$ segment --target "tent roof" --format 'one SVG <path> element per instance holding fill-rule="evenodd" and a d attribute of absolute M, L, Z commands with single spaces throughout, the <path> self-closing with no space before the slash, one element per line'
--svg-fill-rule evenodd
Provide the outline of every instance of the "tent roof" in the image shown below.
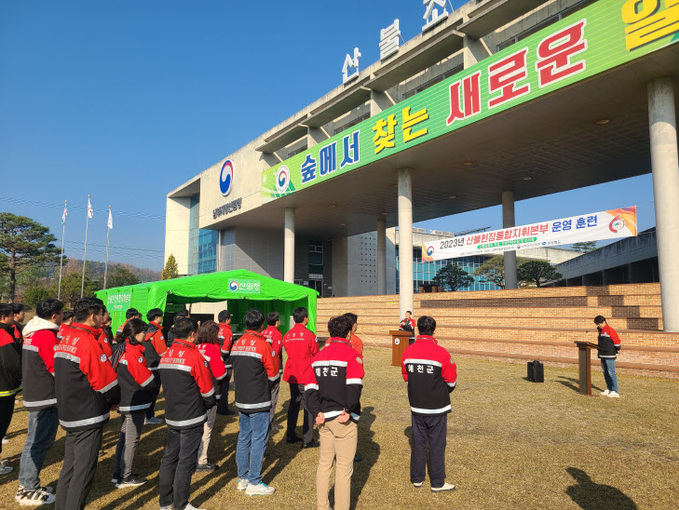
<path fill-rule="evenodd" d="M 184 304 L 199 302 L 213 302 L 236 299 L 293 301 L 304 298 L 314 298 L 318 295 L 315 290 L 282 281 L 245 270 L 232 270 L 234 271 L 219 272 L 139 284 L 131 286 L 113 288 L 98 292 L 97 294 L 127 292 L 133 290 L 138 293 L 148 288 L 150 302 L 158 302 L 161 296 L 167 296 L 166 300 L 161 298 L 160 301 Z M 245 280 L 259 283 L 259 292 L 237 291 L 228 287 L 233 280 Z"/>

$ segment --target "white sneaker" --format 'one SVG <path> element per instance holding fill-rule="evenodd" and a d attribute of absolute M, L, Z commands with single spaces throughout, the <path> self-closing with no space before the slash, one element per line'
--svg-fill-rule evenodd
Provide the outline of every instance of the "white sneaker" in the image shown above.
<path fill-rule="evenodd" d="M 413 482 L 413 486 L 416 488 L 420 488 L 423 484 L 423 482 Z"/>
<path fill-rule="evenodd" d="M 613 398 L 620 398 L 620 396 L 617 392 L 613 391 L 612 391 L 606 396 Z"/>
<path fill-rule="evenodd" d="M 204 509 L 200 509 L 196 507 L 195 507 L 190 503 L 188 503 L 187 506 L 184 507 L 184 510 L 206 510 Z"/>
<path fill-rule="evenodd" d="M 246 479 L 240 479 L 240 477 L 237 481 L 237 490 L 242 491 L 246 490 L 249 485 L 249 481 Z"/>
<path fill-rule="evenodd" d="M 256 485 L 249 484 L 245 492 L 246 494 L 251 496 L 254 495 L 270 495 L 274 493 L 275 489 L 266 485 L 262 482 Z"/>
<path fill-rule="evenodd" d="M 445 482 L 444 482 L 443 486 L 435 488 L 433 487 L 431 488 L 431 492 L 435 492 L 452 491 L 456 490 L 456 486 L 452 484 Z"/>
<path fill-rule="evenodd" d="M 13 471 L 13 467 L 7 465 L 6 460 L 0 460 L 0 475 L 8 474 L 9 473 Z"/>
<path fill-rule="evenodd" d="M 9 442 L 9 440 L 5 435 L 2 439 L 2 444 L 5 445 L 3 444 L 8 444 Z"/>
<path fill-rule="evenodd" d="M 608 396 L 610 392 L 610 391 L 611 390 L 607 389 L 601 392 L 602 397 L 603 396 Z"/>
<path fill-rule="evenodd" d="M 26 493 L 26 489 L 20 485 L 19 484 L 18 490 L 15 496 L 15 500 L 18 501 L 20 500 L 21 496 L 25 491 Z M 36 490 L 39 490 L 45 493 L 52 494 L 53 492 L 53 488 L 49 486 L 41 486 Z"/>
<path fill-rule="evenodd" d="M 35 506 L 48 505 L 54 503 L 56 496 L 53 494 L 38 489 L 31 491 L 24 491 L 15 498 L 21 506 Z"/>

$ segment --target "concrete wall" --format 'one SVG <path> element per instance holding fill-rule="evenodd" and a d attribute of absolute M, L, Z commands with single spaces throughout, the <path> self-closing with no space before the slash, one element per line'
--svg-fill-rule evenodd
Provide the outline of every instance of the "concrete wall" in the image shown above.
<path fill-rule="evenodd" d="M 189 250 L 189 235 L 190 213 L 190 198 L 167 198 L 166 203 L 165 252 L 164 256 L 166 261 L 170 254 L 174 255 L 178 265 L 178 273 L 184 275 L 188 274 Z"/>
<path fill-rule="evenodd" d="M 583 255 L 575 259 L 558 264 L 557 269 L 562 275 L 564 280 L 601 272 L 616 267 L 639 262 L 657 257 L 657 249 L 655 228 L 640 233 L 637 237 L 626 238 Z"/>

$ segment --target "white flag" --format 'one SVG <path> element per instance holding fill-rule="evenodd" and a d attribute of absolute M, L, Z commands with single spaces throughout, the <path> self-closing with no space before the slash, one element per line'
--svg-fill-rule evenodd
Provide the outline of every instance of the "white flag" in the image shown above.
<path fill-rule="evenodd" d="M 111 208 L 109 208 L 108 225 L 108 229 L 113 229 L 113 225 Z"/>
<path fill-rule="evenodd" d="M 67 208 L 65 203 L 65 206 L 62 215 L 62 224 L 65 224 L 66 218 L 68 214 Z"/>
<path fill-rule="evenodd" d="M 88 197 L 88 201 L 87 214 L 88 218 L 92 218 L 93 216 L 93 208 L 92 208 L 89 196 Z"/>

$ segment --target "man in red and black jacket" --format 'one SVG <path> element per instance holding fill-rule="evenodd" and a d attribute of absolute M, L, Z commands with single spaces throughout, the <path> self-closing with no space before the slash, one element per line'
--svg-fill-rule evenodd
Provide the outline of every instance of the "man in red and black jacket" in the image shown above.
<path fill-rule="evenodd" d="M 13 318 L 14 336 L 17 343 L 23 343 L 23 323 L 25 316 L 25 311 L 31 309 L 31 308 L 21 303 L 12 303 L 13 313 Z"/>
<path fill-rule="evenodd" d="M 54 381 L 54 364 L 55 348 L 58 343 L 56 334 L 62 322 L 63 303 L 55 299 L 48 299 L 39 303 L 36 308 L 36 315 L 25 326 L 23 332 L 24 336 L 22 368 L 23 376 L 23 396 L 24 406 L 28 413 L 28 428 L 26 442 L 22 452 L 19 479 L 19 489 L 15 499 L 21 504 L 51 504 L 55 497 L 48 488 L 41 487 L 39 476 L 46 456 L 54 443 L 59 424 Z"/>
<path fill-rule="evenodd" d="M 230 359 L 230 353 L 233 341 L 233 334 L 231 324 L 231 313 L 227 310 L 221 310 L 218 315 L 218 322 L 219 328 L 218 337 L 221 343 L 221 353 L 226 369 L 226 376 L 220 382 L 221 397 L 217 405 L 217 414 L 224 415 L 233 415 L 236 413 L 228 408 L 228 391 L 230 382 L 232 375 L 232 363 Z"/>
<path fill-rule="evenodd" d="M 215 389 L 208 363 L 196 347 L 196 323 L 190 319 L 179 319 L 174 324 L 175 338 L 171 346 L 161 358 L 159 366 L 160 375 L 165 397 L 165 419 L 168 426 L 167 444 L 160 466 L 159 475 L 160 505 L 161 509 L 185 509 L 189 504 L 191 478 L 197 466 L 197 456 L 207 416 L 207 410 L 216 405 Z"/>
<path fill-rule="evenodd" d="M 122 332 L 125 326 L 130 319 L 135 318 L 141 319 L 141 313 L 135 308 L 130 308 L 126 310 L 126 319 L 124 323 L 119 326 L 116 332 L 114 339 L 115 343 L 124 343 L 124 339 L 121 338 Z"/>
<path fill-rule="evenodd" d="M 274 422 L 274 418 L 279 394 L 281 378 L 283 372 L 282 357 L 282 342 L 283 338 L 281 333 L 278 328 L 280 327 L 280 316 L 279 312 L 273 311 L 267 314 L 266 319 L 267 326 L 262 332 L 262 334 L 270 345 L 275 364 L 277 365 L 277 369 L 279 376 L 275 382 L 271 385 L 271 398 L 270 421 L 272 430 L 279 430 L 283 427 Z"/>
<path fill-rule="evenodd" d="M 0 439 L 4 437 L 12 419 L 16 395 L 21 389 L 22 370 L 21 365 L 21 345 L 15 341 L 13 322 L 13 315 L 12 304 L 0 304 Z M 7 465 L 4 460 L 0 460 L 0 474 L 8 474 L 13 468 Z M 3 448 L 0 443 L 0 454 Z"/>
<path fill-rule="evenodd" d="M 237 490 L 245 490 L 247 495 L 270 495 L 275 490 L 262 482 L 261 469 L 269 431 L 271 399 L 270 387 L 279 377 L 269 344 L 261 333 L 264 328 L 264 315 L 260 310 L 252 309 L 244 315 L 245 334 L 235 342 L 231 350 L 236 388 L 235 404 L 239 411 L 239 432 L 236 453 L 238 475 Z"/>
<path fill-rule="evenodd" d="M 106 324 L 111 324 L 111 317 L 102 300 L 101 304 L 104 305 L 104 317 L 101 325 L 97 333 L 99 334 L 95 335 L 102 349 L 107 356 L 110 362 L 112 361 L 113 353 L 113 338 L 109 336 L 108 332 L 106 329 Z"/>
<path fill-rule="evenodd" d="M 109 410 L 120 402 L 120 389 L 116 375 L 107 357 L 94 335 L 101 326 L 104 315 L 104 306 L 96 298 L 84 298 L 77 301 L 74 308 L 75 320 L 64 339 L 55 348 L 55 390 L 60 423 L 66 432 L 64 461 L 57 488 L 56 510 L 83 509 L 95 474 L 103 427 L 109 420 Z"/>
<path fill-rule="evenodd" d="M 604 316 L 598 315 L 594 319 L 598 332 L 598 356 L 601 361 L 602 369 L 605 379 L 607 389 L 600 393 L 603 395 L 614 398 L 619 398 L 618 385 L 617 377 L 615 371 L 615 362 L 617 355 L 621 348 L 621 341 L 619 335 L 607 322 Z"/>
<path fill-rule="evenodd" d="M 283 380 L 289 383 L 290 389 L 290 400 L 288 411 L 287 429 L 286 434 L 288 444 L 300 441 L 295 432 L 300 405 L 304 407 L 303 436 L 303 448 L 316 447 L 320 444 L 313 438 L 313 427 L 314 417 L 309 412 L 303 399 L 304 387 L 311 368 L 311 361 L 318 352 L 318 347 L 315 334 L 306 327 L 309 321 L 307 308 L 299 307 L 293 311 L 293 318 L 295 325 L 284 335 L 283 346 L 288 358 L 284 369 Z"/>
<path fill-rule="evenodd" d="M 410 471 L 411 481 L 416 488 L 421 487 L 426 475 L 426 448 L 429 443 L 431 492 L 455 491 L 455 485 L 445 482 L 445 456 L 447 425 L 447 414 L 451 411 L 450 394 L 456 387 L 457 379 L 456 367 L 447 351 L 439 345 L 433 336 L 436 326 L 435 318 L 423 315 L 417 322 L 419 336 L 402 354 L 402 376 L 408 384 L 408 395 L 411 407 L 412 439 Z"/>
<path fill-rule="evenodd" d="M 158 375 L 158 368 L 161 356 L 164 354 L 167 348 L 162 330 L 163 312 L 161 308 L 154 308 L 147 312 L 148 327 L 144 342 L 144 356 L 148 367 L 158 379 L 157 385 L 161 385 Z M 153 400 L 150 407 L 146 411 L 146 416 L 145 423 L 152 425 L 162 424 L 162 420 L 155 417 L 155 408 L 157 396 Z"/>
<path fill-rule="evenodd" d="M 352 319 L 346 315 L 331 318 L 327 325 L 331 337 L 326 345 L 312 360 L 312 370 L 308 382 L 305 386 L 305 395 L 309 409 L 320 429 L 320 453 L 317 474 L 317 508 L 330 509 L 328 495 L 333 462 L 336 464 L 335 493 L 335 509 L 348 510 L 350 506 L 350 486 L 358 434 L 357 425 L 360 415 L 360 398 L 364 374 L 363 361 L 359 353 L 352 347 L 349 339 L 353 325 Z"/>

